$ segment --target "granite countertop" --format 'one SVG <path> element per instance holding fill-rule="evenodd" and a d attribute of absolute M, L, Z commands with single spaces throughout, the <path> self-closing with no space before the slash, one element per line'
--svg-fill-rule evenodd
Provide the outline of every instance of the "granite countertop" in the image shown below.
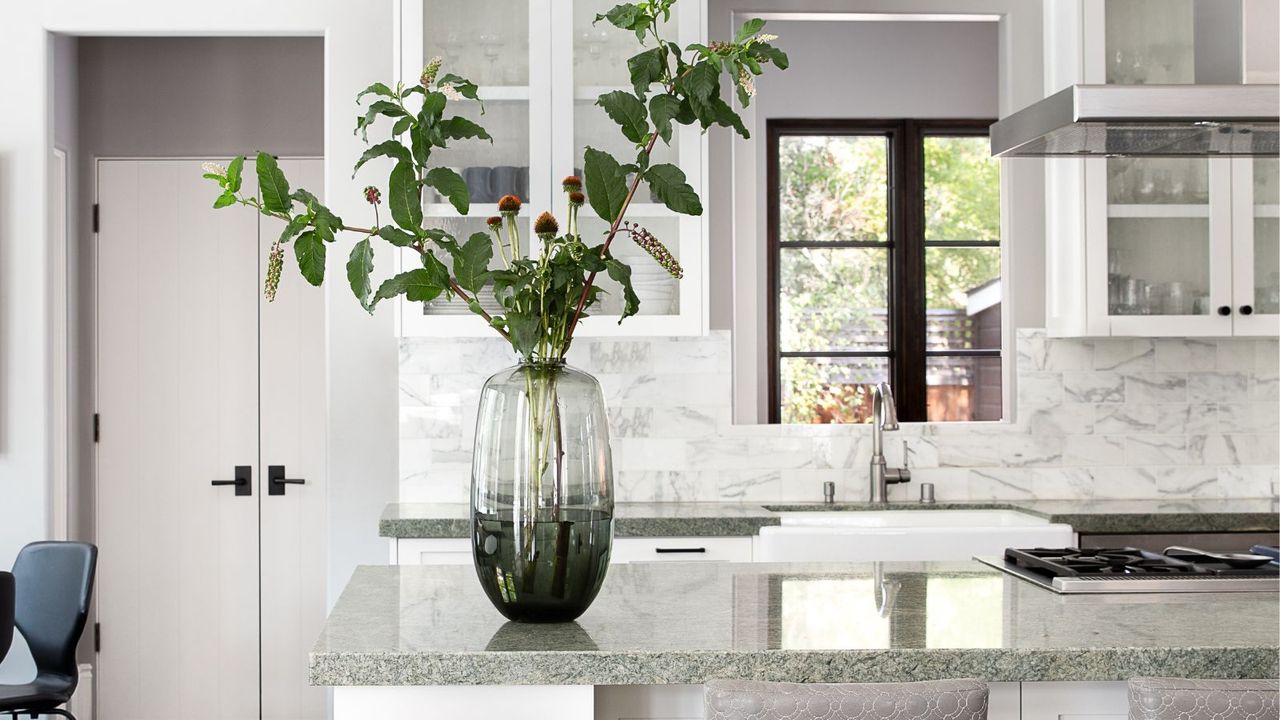
<path fill-rule="evenodd" d="M 1203 678 L 1275 678 L 1279 673 L 1280 599 L 1272 593 L 1061 596 L 975 562 L 840 565 L 692 563 L 644 563 L 613 566 L 595 604 L 575 623 L 548 625 L 509 623 L 487 602 L 470 566 L 359 567 L 336 604 L 310 657 L 310 680 L 313 685 L 695 684 L 714 678 L 807 682 L 904 681 L 970 676 L 991 681 L 1106 681 L 1145 675 Z M 877 610 L 877 572 L 894 592 L 889 608 Z"/>
<path fill-rule="evenodd" d="M 1004 509 L 1021 511 L 1071 526 L 1079 533 L 1113 533 L 1280 532 L 1280 505 L 1275 497 L 1239 499 L 1048 500 L 942 502 L 932 505 L 902 502 L 885 506 L 868 503 L 785 503 L 771 504 L 704 502 L 620 503 L 616 505 L 615 534 L 620 537 L 754 536 L 762 526 L 780 524 L 780 512 L 814 510 L 830 511 L 950 509 Z M 468 508 L 465 504 L 389 503 L 380 521 L 379 535 L 396 538 L 459 538 L 469 536 Z"/>

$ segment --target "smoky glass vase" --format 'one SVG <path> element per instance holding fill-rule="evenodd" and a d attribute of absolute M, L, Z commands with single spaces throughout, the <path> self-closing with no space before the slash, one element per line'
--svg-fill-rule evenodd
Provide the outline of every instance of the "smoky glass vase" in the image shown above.
<path fill-rule="evenodd" d="M 499 372 L 486 381 L 481 394 L 473 456 L 471 496 L 473 558 L 479 580 L 491 602 L 508 619 L 525 622 L 568 622 L 580 616 L 596 597 L 608 569 L 612 536 L 613 497 L 612 468 L 605 403 L 596 378 L 558 362 L 527 362 Z"/>

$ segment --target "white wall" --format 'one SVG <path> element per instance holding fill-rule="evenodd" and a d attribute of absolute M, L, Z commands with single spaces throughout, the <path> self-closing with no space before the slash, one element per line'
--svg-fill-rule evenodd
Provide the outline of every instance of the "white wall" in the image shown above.
<path fill-rule="evenodd" d="M 326 158 L 326 196 L 336 213 L 355 219 L 365 215 L 359 189 L 384 168 L 371 168 L 359 178 L 350 178 L 351 161 L 362 153 L 362 143 L 351 131 L 354 96 L 371 82 L 390 80 L 393 69 L 392 3 L 353 3 L 340 0 L 278 0 L 268 3 L 239 0 L 199 5 L 151 0 L 135 0 L 127 4 L 67 0 L 56 3 L 29 3 L 6 8 L 5 41 L 0 47 L 0 91 L 10 112 L 0 113 L 0 493 L 0 566 L 7 566 L 21 544 L 48 535 L 47 474 L 51 444 L 46 419 L 50 393 L 46 371 L 48 265 L 45 248 L 47 159 L 53 120 L 47 106 L 51 32 L 78 35 L 292 35 L 325 37 L 324 154 Z M 327 286 L 329 376 L 324 389 L 329 401 L 328 453 L 330 493 L 329 587 L 332 600 L 357 562 L 385 562 L 385 546 L 376 535 L 376 522 L 384 504 L 396 497 L 396 349 L 390 311 L 371 319 L 358 308 L 341 282 Z M 353 239 L 347 238 L 330 255 L 340 268 Z M 376 258 L 382 268 L 392 266 L 390 252 Z"/>
<path fill-rule="evenodd" d="M 734 418 L 740 422 L 755 422 L 765 416 L 765 283 L 764 122 L 770 109 L 762 99 L 775 84 L 797 83 L 790 70 L 758 81 L 758 101 L 742 114 L 753 135 L 750 140 L 713 134 L 710 144 L 711 177 L 734 177 L 732 189 L 713 186 L 710 193 L 711 267 L 732 266 L 731 300 L 726 301 L 724 285 L 713 278 L 713 327 L 725 326 L 724 307 L 731 308 L 734 349 Z M 879 38 L 869 37 L 856 44 L 835 38 L 791 49 L 805 61 L 850 54 L 842 63 L 823 63 L 823 92 L 799 92 L 788 100 L 794 105 L 780 111 L 793 118 L 850 112 L 853 117 L 892 117 L 904 111 L 929 111 L 935 116 L 963 116 L 991 101 L 991 86 L 978 91 L 978 66 L 990 68 L 990 49 L 951 47 L 938 37 L 902 57 L 884 58 L 893 48 L 879 45 Z M 802 3 L 773 0 L 709 0 L 709 25 L 712 38 L 728 36 L 748 16 L 764 13 L 964 13 L 988 15 L 1000 19 L 994 40 L 997 63 L 993 74 L 995 105 L 986 114 L 1002 117 L 1043 97 L 1042 4 L 1010 0 L 966 0 L 957 3 L 938 0 L 806 0 Z M 1040 328 L 1043 324 L 1044 231 L 1043 164 L 1038 159 L 1002 163 L 1006 275 L 1005 290 L 1011 327 Z M 965 112 L 946 112 L 931 105 L 931 99 L 951 91 L 931 79 L 937 73 L 973 90 L 952 96 L 951 102 L 964 102 Z M 930 62 L 973 61 L 972 75 L 953 67 L 932 67 Z M 902 84 L 895 92 L 877 76 L 895 77 Z M 956 34 L 983 33 L 979 28 L 957 28 Z M 795 23 L 774 19 L 767 30 Z M 884 31 L 882 23 L 872 23 L 869 32 Z M 832 20 L 807 20 L 813 24 L 836 25 Z M 866 57 L 859 56 L 860 46 L 868 49 Z"/>

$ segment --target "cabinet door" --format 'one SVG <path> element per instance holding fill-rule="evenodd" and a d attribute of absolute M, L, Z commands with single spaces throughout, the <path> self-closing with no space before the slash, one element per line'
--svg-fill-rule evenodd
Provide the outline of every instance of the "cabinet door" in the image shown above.
<path fill-rule="evenodd" d="M 399 22 L 400 52 L 399 78 L 408 86 L 417 83 L 422 69 L 434 56 L 443 59 L 442 73 L 454 73 L 477 83 L 480 102 L 466 100 L 450 104 L 445 113 L 464 116 L 482 125 L 493 138 L 492 143 L 478 140 L 455 141 L 449 148 L 434 150 L 430 165 L 450 167 L 465 179 L 471 194 L 470 210 L 465 217 L 430 187 L 424 194 L 424 225 L 441 228 L 463 241 L 475 232 L 486 232 L 485 218 L 497 214 L 497 199 L 508 194 L 519 196 L 525 205 L 521 213 L 522 256 L 529 253 L 530 219 L 545 209 L 551 209 L 550 134 L 550 0 L 402 0 Z M 449 337 L 494 335 L 492 330 L 462 303 L 442 297 L 427 303 L 398 301 L 400 334 Z M 492 314 L 500 310 L 488 287 L 478 293 L 480 304 Z M 420 259 L 415 251 L 403 250 L 400 256 L 401 270 L 419 266 Z M 510 253 L 495 245 L 493 264 L 499 268 Z"/>
<path fill-rule="evenodd" d="M 1280 335 L 1280 160 L 1273 158 L 1233 159 L 1232 199 L 1233 203 L 1233 301 L 1235 316 L 1235 335 Z"/>
<path fill-rule="evenodd" d="M 1200 158 L 1113 158 L 1086 161 L 1086 218 L 1088 242 L 1088 300 L 1091 328 L 1101 329 L 1104 334 L 1131 336 L 1224 336 L 1232 334 L 1231 261 L 1231 160 Z"/>
<path fill-rule="evenodd" d="M 552 130 L 554 193 L 560 193 L 559 180 L 570 173 L 581 175 L 585 148 L 604 150 L 625 163 L 636 156 L 638 148 L 623 137 L 617 124 L 596 103 L 599 95 L 617 90 L 633 92 L 626 60 L 644 49 L 633 34 L 594 19 L 616 5 L 615 0 L 575 0 L 555 5 L 554 30 L 573 37 L 559 36 L 552 48 L 552 62 L 557 71 L 553 80 L 553 108 L 557 120 Z M 624 233 L 618 234 L 610 251 L 632 267 L 632 283 L 640 302 L 639 314 L 619 325 L 617 320 L 623 304 L 619 285 L 604 276 L 596 280 L 608 294 L 580 330 L 584 335 L 699 335 L 706 329 L 704 219 L 674 213 L 659 201 L 642 181 L 625 218 L 643 227 L 663 242 L 684 268 L 683 278 L 677 280 L 666 272 Z M 651 164 L 674 164 L 684 172 L 687 182 L 706 200 L 704 173 L 705 161 L 703 136 L 696 128 L 677 128 L 669 144 L 659 140 L 651 156 Z M 704 40 L 705 2 L 689 1 L 676 4 L 670 19 L 657 28 L 661 38 L 684 45 Z M 587 206 L 581 210 L 581 233 L 584 238 L 601 237 L 610 227 Z M 558 210 L 564 206 L 562 195 L 552 202 Z"/>
<path fill-rule="evenodd" d="M 1023 682 L 1021 686 L 1021 720 L 1125 720 L 1128 716 L 1127 684 L 1123 682 Z"/>

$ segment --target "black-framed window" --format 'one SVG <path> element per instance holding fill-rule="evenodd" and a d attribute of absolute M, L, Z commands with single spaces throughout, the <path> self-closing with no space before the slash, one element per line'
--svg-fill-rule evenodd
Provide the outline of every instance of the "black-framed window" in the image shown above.
<path fill-rule="evenodd" d="M 865 422 L 870 416 L 870 385 L 889 380 L 895 393 L 900 419 L 910 421 L 999 420 L 1002 409 L 999 163 L 989 157 L 987 129 L 993 120 L 807 120 L 773 119 L 767 122 L 769 421 L 790 423 Z"/>

